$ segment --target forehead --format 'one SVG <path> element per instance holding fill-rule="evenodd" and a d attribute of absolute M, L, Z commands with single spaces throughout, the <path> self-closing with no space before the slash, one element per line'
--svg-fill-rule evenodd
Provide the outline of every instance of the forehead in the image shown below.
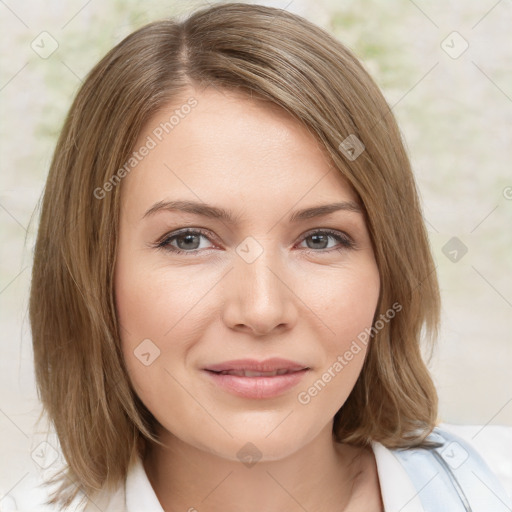
<path fill-rule="evenodd" d="M 213 87 L 200 92 L 192 88 L 155 114 L 144 127 L 134 147 L 135 151 L 147 147 L 145 154 L 136 164 L 123 181 L 123 204 L 130 203 L 134 208 L 167 198 L 183 197 L 213 203 L 227 202 L 245 204 L 249 202 L 276 209 L 281 203 L 293 204 L 301 198 L 305 200 L 357 200 L 356 196 L 327 155 L 326 151 L 308 129 L 279 106 L 230 91 L 221 92 Z"/>

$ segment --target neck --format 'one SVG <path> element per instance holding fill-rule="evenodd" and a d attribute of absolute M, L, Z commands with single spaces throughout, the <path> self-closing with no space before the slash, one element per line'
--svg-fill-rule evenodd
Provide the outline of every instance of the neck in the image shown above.
<path fill-rule="evenodd" d="M 230 460 L 183 442 L 168 432 L 164 432 L 161 438 L 168 448 L 152 446 L 144 460 L 145 470 L 164 511 L 175 510 L 221 512 L 233 512 L 242 510 L 246 512 L 309 511 L 344 510 L 360 490 L 361 476 L 367 466 L 369 450 L 336 443 L 332 438 L 332 422 L 313 441 L 284 459 L 268 461 L 263 459 L 250 466 L 236 460 Z"/>

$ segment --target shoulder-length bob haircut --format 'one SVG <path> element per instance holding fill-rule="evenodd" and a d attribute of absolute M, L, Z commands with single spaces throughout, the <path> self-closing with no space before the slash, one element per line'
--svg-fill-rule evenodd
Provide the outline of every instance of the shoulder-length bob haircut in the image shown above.
<path fill-rule="evenodd" d="M 303 125 L 322 143 L 340 174 L 350 183 L 363 205 L 380 275 L 381 289 L 370 342 L 363 369 L 347 401 L 334 417 L 333 435 L 340 442 L 363 445 L 376 440 L 390 448 L 420 446 L 437 422 L 437 395 L 423 358 L 420 341 L 424 334 L 435 340 L 439 318 L 439 293 L 437 279 L 411 167 L 393 113 L 375 83 L 351 51 L 324 30 L 301 17 L 277 8 L 228 2 L 195 11 L 183 20 L 166 19 L 148 24 L 123 39 L 90 71 L 72 104 L 56 146 L 44 193 L 34 258 L 29 308 L 38 392 L 44 409 L 56 432 L 67 464 L 60 475 L 62 482 L 51 503 L 70 503 L 77 493 L 116 488 L 123 481 L 135 456 L 143 456 L 147 443 L 157 442 L 155 420 L 134 392 L 123 361 L 114 300 L 113 277 L 117 245 L 121 182 L 105 195 L 96 193 L 126 162 L 143 127 L 156 112 L 193 87 L 199 91 L 211 85 L 279 105 Z M 346 147 L 356 136 L 365 148 L 357 158 Z M 395 302 L 403 306 L 393 319 L 381 320 Z"/>

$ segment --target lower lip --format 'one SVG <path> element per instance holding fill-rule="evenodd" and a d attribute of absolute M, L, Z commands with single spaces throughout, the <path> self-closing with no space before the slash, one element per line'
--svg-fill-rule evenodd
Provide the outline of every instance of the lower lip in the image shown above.
<path fill-rule="evenodd" d="M 205 371 L 215 383 L 227 391 L 234 394 L 245 398 L 258 399 L 272 398 L 280 395 L 297 385 L 302 379 L 308 370 L 302 370 L 286 374 L 267 377 L 244 377 L 224 374 L 220 374 L 209 371 Z"/>

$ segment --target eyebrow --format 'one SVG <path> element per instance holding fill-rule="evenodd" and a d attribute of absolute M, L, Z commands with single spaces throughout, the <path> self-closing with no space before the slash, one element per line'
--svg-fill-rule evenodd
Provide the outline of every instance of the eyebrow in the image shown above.
<path fill-rule="evenodd" d="M 148 209 L 142 218 L 150 217 L 159 212 L 166 211 L 180 211 L 221 220 L 232 225 L 236 224 L 240 219 L 240 215 L 235 215 L 230 211 L 223 208 L 204 203 L 185 200 L 174 200 L 172 201 L 160 201 L 156 203 Z M 288 219 L 288 223 L 294 223 L 305 220 L 331 214 L 337 211 L 347 211 L 362 214 L 362 209 L 356 202 L 350 201 L 343 201 L 334 203 L 315 206 L 293 212 Z"/>

